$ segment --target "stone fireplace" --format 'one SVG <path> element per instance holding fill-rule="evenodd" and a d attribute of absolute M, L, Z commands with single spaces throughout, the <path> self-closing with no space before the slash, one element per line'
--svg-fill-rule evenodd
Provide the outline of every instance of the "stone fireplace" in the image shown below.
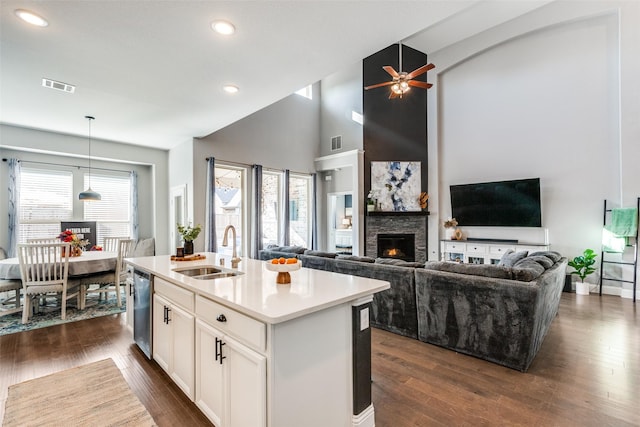
<path fill-rule="evenodd" d="M 380 257 L 401 259 L 407 261 L 415 261 L 415 234 L 385 234 L 379 233 L 377 236 L 377 256 Z"/>
<path fill-rule="evenodd" d="M 369 212 L 366 217 L 366 256 L 375 257 L 397 258 L 409 261 L 426 262 L 427 258 L 427 215 L 423 212 Z M 382 255 L 384 252 L 394 248 L 388 247 L 395 243 L 401 243 L 402 238 L 406 238 L 403 244 L 413 243 L 413 257 L 411 257 L 411 249 L 403 249 L 404 255 Z"/>

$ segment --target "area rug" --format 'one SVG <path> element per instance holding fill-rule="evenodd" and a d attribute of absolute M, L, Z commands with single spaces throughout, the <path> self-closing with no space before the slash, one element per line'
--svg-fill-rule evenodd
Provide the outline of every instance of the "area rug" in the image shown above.
<path fill-rule="evenodd" d="M 67 304 L 66 320 L 60 318 L 60 307 L 41 307 L 40 312 L 33 315 L 28 323 L 21 324 L 22 316 L 21 312 L 0 317 L 0 336 L 25 331 L 66 323 L 98 317 L 121 313 L 126 310 L 124 300 L 121 307 L 118 307 L 115 295 L 111 294 L 109 299 L 98 300 L 98 294 L 87 294 L 86 307 L 84 310 L 77 310 L 75 303 L 75 299 L 70 299 Z"/>
<path fill-rule="evenodd" d="M 154 420 L 128 386 L 120 371 L 111 358 L 66 370 L 46 376 L 16 384 L 9 387 L 3 427 L 21 426 L 155 426 Z"/>

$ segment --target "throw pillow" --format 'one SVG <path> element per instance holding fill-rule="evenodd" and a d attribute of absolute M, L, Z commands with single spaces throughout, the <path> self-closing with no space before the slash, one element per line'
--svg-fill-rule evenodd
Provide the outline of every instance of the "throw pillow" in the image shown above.
<path fill-rule="evenodd" d="M 433 261 L 425 263 L 425 269 L 435 270 L 460 274 L 481 276 L 486 277 L 500 279 L 511 279 L 512 275 L 511 268 L 495 265 L 452 263 L 454 262 Z"/>
<path fill-rule="evenodd" d="M 552 260 L 554 263 L 559 261 L 562 257 L 562 256 L 559 252 L 553 251 L 537 251 L 535 252 L 529 253 L 529 256 L 544 256 Z"/>
<path fill-rule="evenodd" d="M 284 246 L 279 249 L 280 252 L 302 254 L 304 253 L 306 249 L 300 246 Z"/>
<path fill-rule="evenodd" d="M 538 277 L 544 273 L 545 269 L 542 265 L 533 260 L 526 259 L 521 261 L 518 265 L 512 268 L 513 279 L 518 281 L 529 282 L 534 280 Z"/>
<path fill-rule="evenodd" d="M 516 252 L 509 248 L 501 258 L 497 266 L 513 267 L 516 262 L 526 257 L 528 252 L 526 251 L 522 251 Z"/>
<path fill-rule="evenodd" d="M 526 260 L 535 261 L 546 269 L 550 268 L 554 265 L 554 261 L 553 261 L 549 258 L 545 256 L 539 255 L 531 256 L 531 255 L 519 261 L 514 264 L 514 267 L 518 267 L 519 264 Z"/>

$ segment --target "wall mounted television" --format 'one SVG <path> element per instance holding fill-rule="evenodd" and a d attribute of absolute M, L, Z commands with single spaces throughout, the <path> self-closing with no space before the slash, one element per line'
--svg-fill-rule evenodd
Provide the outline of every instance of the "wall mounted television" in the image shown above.
<path fill-rule="evenodd" d="M 452 215 L 457 221 L 459 226 L 490 226 L 513 227 L 541 227 L 540 178 L 456 185 L 450 185 Z"/>

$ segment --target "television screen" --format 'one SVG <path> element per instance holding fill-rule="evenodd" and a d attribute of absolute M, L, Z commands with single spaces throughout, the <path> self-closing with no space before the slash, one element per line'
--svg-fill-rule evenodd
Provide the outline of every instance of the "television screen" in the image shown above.
<path fill-rule="evenodd" d="M 540 178 L 458 185 L 450 185 L 452 215 L 457 221 L 459 226 L 497 226 L 530 227 L 541 227 Z"/>

